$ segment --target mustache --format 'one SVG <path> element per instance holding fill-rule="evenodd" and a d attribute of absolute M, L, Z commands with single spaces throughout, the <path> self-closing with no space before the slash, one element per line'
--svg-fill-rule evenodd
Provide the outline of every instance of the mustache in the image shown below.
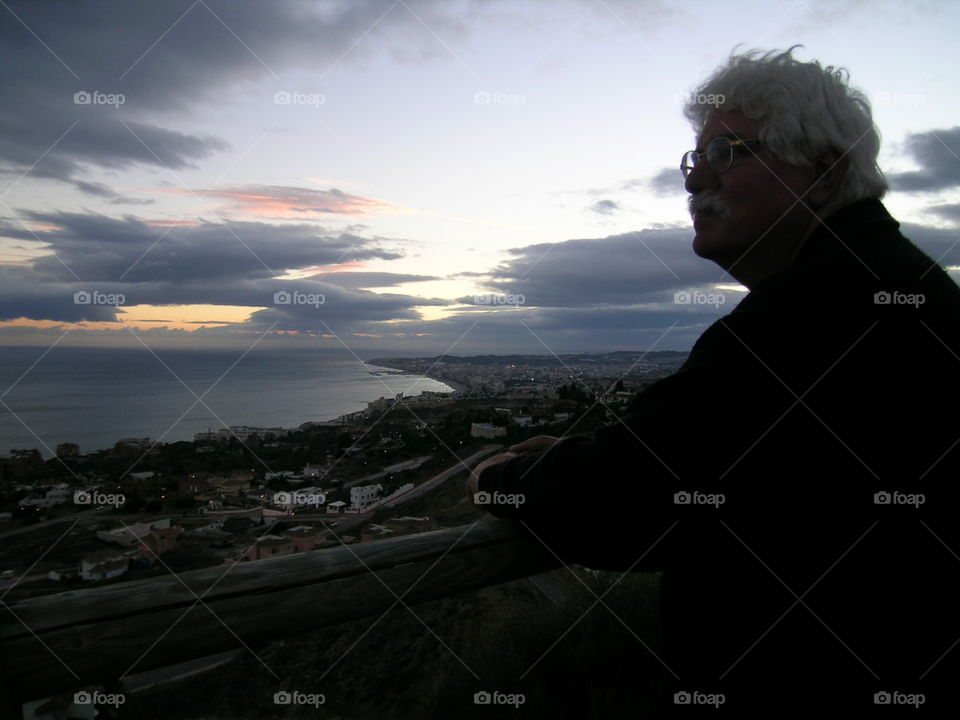
<path fill-rule="evenodd" d="M 723 201 L 715 190 L 704 190 L 688 198 L 688 207 L 691 217 L 694 217 L 697 213 L 708 212 L 716 213 L 723 220 L 729 219 L 730 213 L 729 206 Z"/>

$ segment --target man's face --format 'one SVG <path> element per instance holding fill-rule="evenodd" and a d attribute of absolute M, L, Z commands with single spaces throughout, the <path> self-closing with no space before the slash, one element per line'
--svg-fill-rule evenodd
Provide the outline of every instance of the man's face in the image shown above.
<path fill-rule="evenodd" d="M 708 197 L 691 198 L 695 235 L 692 247 L 697 255 L 713 260 L 736 276 L 740 259 L 751 250 L 741 269 L 745 270 L 748 263 L 759 261 L 766 266 L 781 256 L 791 258 L 815 217 L 799 200 L 813 181 L 812 170 L 789 165 L 775 158 L 761 145 L 735 147 L 732 165 L 724 172 L 716 174 L 703 157 L 686 179 L 686 190 L 696 197 L 707 191 L 726 211 L 720 213 L 707 209 L 697 210 L 697 201 Z M 744 140 L 758 139 L 759 123 L 738 111 L 718 111 L 711 113 L 696 148 L 701 152 L 712 139 L 721 136 Z"/>

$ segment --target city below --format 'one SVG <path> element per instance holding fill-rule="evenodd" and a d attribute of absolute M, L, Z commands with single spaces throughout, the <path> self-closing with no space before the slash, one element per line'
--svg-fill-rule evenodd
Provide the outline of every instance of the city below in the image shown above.
<path fill-rule="evenodd" d="M 686 353 L 617 353 L 599 355 L 382 358 L 368 360 L 369 372 L 426 375 L 456 388 L 454 392 L 380 397 L 362 409 L 329 421 L 305 423 L 296 428 L 237 426 L 197 433 L 192 441 L 160 443 L 147 438 L 121 438 L 110 449 L 87 453 L 66 438 L 56 446 L 55 457 L 44 461 L 38 448 L 14 448 L 0 458 L 0 587 L 8 604 L 78 588 L 90 588 L 207 568 L 264 561 L 271 558 L 468 524 L 482 515 L 464 493 L 465 471 L 506 446 L 539 434 L 588 433 L 614 420 L 643 388 L 680 368 Z"/>
<path fill-rule="evenodd" d="M 431 502 L 432 490 L 503 446 L 537 434 L 583 433 L 609 420 L 649 383 L 678 369 L 687 355 L 680 352 L 618 353 L 551 356 L 532 355 L 369 359 L 373 374 L 392 371 L 432 377 L 456 388 L 455 392 L 377 398 L 362 409 L 327 422 L 307 422 L 297 428 L 232 427 L 196 434 L 193 442 L 156 443 L 147 438 L 122 438 L 111 449 L 87 454 L 68 440 L 57 445 L 55 458 L 43 462 L 39 449 L 12 449 L 0 459 L 0 536 L 6 539 L 2 568 L 3 585 L 16 598 L 59 591 L 63 584 L 119 581 L 221 564 L 250 561 L 393 535 L 419 532 L 443 526 L 435 516 L 404 513 L 402 507 L 419 498 L 418 508 L 434 514 L 444 508 Z M 58 541 L 63 521 L 78 521 L 68 538 Z M 39 560 L 29 548 L 51 547 Z"/>

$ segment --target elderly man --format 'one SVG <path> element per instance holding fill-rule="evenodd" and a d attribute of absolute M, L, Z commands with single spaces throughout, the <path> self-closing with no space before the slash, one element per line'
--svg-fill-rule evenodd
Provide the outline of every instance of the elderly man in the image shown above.
<path fill-rule="evenodd" d="M 517 519 L 563 560 L 601 569 L 664 570 L 661 596 L 667 707 L 723 694 L 724 708 L 743 718 L 762 711 L 774 717 L 840 708 L 866 715 L 881 705 L 960 707 L 960 690 L 949 689 L 960 677 L 960 535 L 956 518 L 960 441 L 960 289 L 936 263 L 905 238 L 880 201 L 887 186 L 876 162 L 880 141 L 865 97 L 848 85 L 845 71 L 799 61 L 789 52 L 735 55 L 692 94 L 685 111 L 697 133 L 697 149 L 684 154 L 681 168 L 690 197 L 695 253 L 714 262 L 751 291 L 734 310 L 704 331 L 680 371 L 640 393 L 621 420 L 588 437 L 534 438 L 480 464 L 469 478 L 468 493 L 524 494 L 524 505 L 486 505 L 494 515 Z M 573 499 L 596 508 L 592 523 L 572 522 Z M 724 99 L 718 107 L 696 104 L 704 96 Z"/>

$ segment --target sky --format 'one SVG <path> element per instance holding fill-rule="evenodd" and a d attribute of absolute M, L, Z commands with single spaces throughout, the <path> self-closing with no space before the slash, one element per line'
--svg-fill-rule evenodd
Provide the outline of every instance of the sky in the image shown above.
<path fill-rule="evenodd" d="M 207 0 L 61 2 L 0 0 L 0 345 L 138 346 L 202 350 L 251 346 L 310 347 L 403 354 L 687 350 L 708 325 L 731 310 L 747 291 L 715 265 L 695 256 L 679 161 L 696 139 L 682 112 L 682 100 L 737 48 L 771 50 L 802 44 L 795 56 L 849 69 L 852 84 L 869 96 L 883 141 L 880 163 L 892 186 L 884 201 L 911 239 L 960 280 L 960 127 L 957 123 L 960 4 L 953 2 L 645 2 L 621 0 L 263 2 Z M 678 303 L 679 292 L 702 301 Z"/>

